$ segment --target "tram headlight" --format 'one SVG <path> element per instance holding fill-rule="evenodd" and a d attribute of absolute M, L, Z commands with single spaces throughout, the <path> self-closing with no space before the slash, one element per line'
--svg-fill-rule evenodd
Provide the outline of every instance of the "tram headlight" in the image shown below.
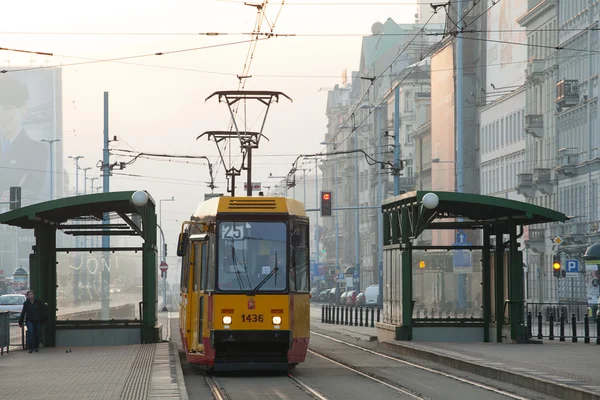
<path fill-rule="evenodd" d="M 224 325 L 228 325 L 231 324 L 232 320 L 231 316 L 224 316 L 222 319 L 222 321 Z"/>
<path fill-rule="evenodd" d="M 276 325 L 280 325 L 282 320 L 283 319 L 279 316 L 274 316 L 272 319 L 273 324 Z"/>

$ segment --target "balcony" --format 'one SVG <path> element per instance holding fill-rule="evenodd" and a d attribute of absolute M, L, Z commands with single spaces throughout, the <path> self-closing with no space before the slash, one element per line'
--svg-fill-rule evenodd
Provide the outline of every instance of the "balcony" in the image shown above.
<path fill-rule="evenodd" d="M 522 173 L 517 175 L 518 177 L 517 188 L 517 193 L 521 194 L 528 198 L 534 198 L 535 190 L 533 184 L 533 175 L 530 173 Z"/>
<path fill-rule="evenodd" d="M 525 244 L 531 250 L 536 253 L 544 253 L 545 249 L 546 242 L 545 229 L 529 229 L 529 237 Z"/>
<path fill-rule="evenodd" d="M 548 195 L 552 194 L 552 184 L 550 180 L 551 174 L 550 169 L 546 168 L 535 168 L 533 172 L 532 182 L 535 187 L 535 189 L 539 191 L 543 194 Z"/>
<path fill-rule="evenodd" d="M 557 158 L 557 165 L 555 168 L 558 177 L 571 177 L 577 175 L 577 166 L 580 162 L 580 155 L 568 150 L 559 150 Z"/>
<path fill-rule="evenodd" d="M 545 61 L 540 59 L 531 58 L 528 62 L 527 67 L 526 74 L 527 72 L 527 78 L 536 83 L 541 83 L 544 77 L 543 77 L 545 69 Z"/>
<path fill-rule="evenodd" d="M 543 134 L 543 114 L 528 114 L 525 118 L 525 129 L 526 133 L 530 134 L 535 138 L 541 138 Z"/>
<path fill-rule="evenodd" d="M 577 80 L 564 80 L 559 81 L 556 86 L 557 88 L 556 104 L 561 107 L 571 107 L 579 104 L 579 84 Z"/>

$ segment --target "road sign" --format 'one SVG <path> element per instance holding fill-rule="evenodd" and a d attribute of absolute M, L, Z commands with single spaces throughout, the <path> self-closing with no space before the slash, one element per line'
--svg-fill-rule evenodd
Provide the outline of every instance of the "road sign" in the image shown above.
<path fill-rule="evenodd" d="M 342 280 L 344 279 L 344 275 L 343 273 L 339 273 L 338 275 L 338 279 Z"/>
<path fill-rule="evenodd" d="M 160 271 L 163 272 L 167 271 L 168 269 L 168 264 L 164 261 L 163 260 L 160 264 Z"/>
<path fill-rule="evenodd" d="M 353 276 L 354 279 L 358 279 L 358 271 L 354 271 Z"/>
<path fill-rule="evenodd" d="M 456 233 L 455 245 L 466 245 L 467 236 L 466 235 L 463 231 L 459 230 Z"/>
<path fill-rule="evenodd" d="M 572 260 L 566 260 L 566 269 L 565 267 L 566 273 L 566 277 L 577 277 L 579 274 L 579 261 L 574 259 L 570 259 Z"/>
<path fill-rule="evenodd" d="M 559 236 L 558 236 L 554 238 L 553 241 L 556 245 L 559 245 L 563 243 L 565 241 Z"/>
<path fill-rule="evenodd" d="M 252 191 L 260 191 L 261 189 L 261 183 L 259 182 L 251 182 L 252 187 Z M 247 190 L 247 182 L 245 182 L 244 185 L 244 190 Z"/>

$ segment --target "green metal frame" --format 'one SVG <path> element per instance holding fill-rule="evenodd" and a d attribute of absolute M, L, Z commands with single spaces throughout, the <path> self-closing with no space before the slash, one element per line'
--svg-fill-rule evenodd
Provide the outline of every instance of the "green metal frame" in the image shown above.
<path fill-rule="evenodd" d="M 501 342 L 505 305 L 509 307 L 511 340 L 522 341 L 525 336 L 523 331 L 524 315 L 524 283 L 522 254 L 518 249 L 517 239 L 522 235 L 522 227 L 527 225 L 567 221 L 568 217 L 556 211 L 531 204 L 507 199 L 468 193 L 428 191 L 415 191 L 385 200 L 382 204 L 384 237 L 384 247 L 392 248 L 399 243 L 402 254 L 402 325 L 396 329 L 397 340 L 412 340 L 413 317 L 412 260 L 412 251 L 415 247 L 419 249 L 482 249 L 484 341 L 489 342 L 489 326 L 492 321 L 492 310 L 495 310 L 497 342 Z M 413 246 L 411 242 L 427 229 L 448 229 L 483 230 L 483 246 Z M 428 193 L 435 193 L 439 200 L 438 206 L 431 211 L 422 205 L 423 197 Z M 504 299 L 504 254 L 506 249 L 509 253 L 508 267 L 508 299 Z M 494 274 L 493 278 L 494 300 L 491 296 L 492 280 L 490 256 L 493 249 L 495 253 Z M 494 247 L 490 245 L 490 235 L 496 235 L 496 243 Z M 509 235 L 509 242 L 503 243 L 503 235 Z M 460 222 L 446 220 L 460 218 Z M 520 226 L 521 234 L 516 234 Z"/>
<path fill-rule="evenodd" d="M 127 234 L 140 236 L 144 242 L 142 248 L 142 274 L 143 278 L 142 301 L 143 305 L 141 335 L 143 343 L 154 343 L 158 341 L 157 317 L 157 223 L 154 199 L 148 193 L 148 203 L 142 207 L 135 206 L 132 202 L 133 191 L 123 191 L 77 196 L 39 203 L 0 214 L 0 223 L 27 229 L 34 229 L 36 242 L 30 257 L 30 286 L 37 296 L 47 302 L 49 311 L 48 322 L 45 326 L 46 346 L 55 347 L 57 322 L 56 315 L 56 288 L 57 282 L 56 251 L 132 251 L 137 249 L 129 248 L 86 248 L 56 249 L 56 229 L 71 229 L 67 233 L 81 235 L 93 235 L 112 234 L 116 229 Z M 90 230 L 90 225 L 65 224 L 80 217 L 91 217 L 101 221 L 104 213 L 115 212 L 121 216 L 131 230 L 124 230 L 126 224 L 98 225 L 95 230 Z M 126 214 L 136 214 L 141 217 L 142 227 L 138 226 Z M 97 228 L 108 230 L 99 232 Z"/>

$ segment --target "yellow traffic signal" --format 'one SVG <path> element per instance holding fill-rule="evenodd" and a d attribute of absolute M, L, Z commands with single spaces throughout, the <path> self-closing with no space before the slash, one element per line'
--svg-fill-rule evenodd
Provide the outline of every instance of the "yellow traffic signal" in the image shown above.
<path fill-rule="evenodd" d="M 553 269 L 556 270 L 560 270 L 561 268 L 561 267 L 560 263 L 556 262 L 554 262 L 553 265 Z"/>
<path fill-rule="evenodd" d="M 419 266 L 419 268 L 423 269 L 423 267 L 424 269 L 426 265 L 424 261 L 420 261 Z"/>

